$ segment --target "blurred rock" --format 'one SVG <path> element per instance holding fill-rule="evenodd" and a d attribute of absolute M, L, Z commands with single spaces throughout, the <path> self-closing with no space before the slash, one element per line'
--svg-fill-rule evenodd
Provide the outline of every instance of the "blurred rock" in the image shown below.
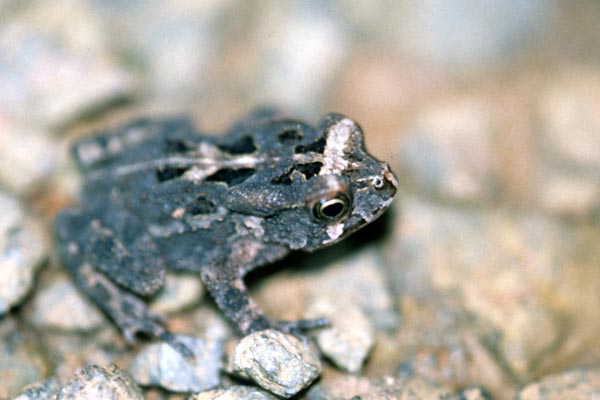
<path fill-rule="evenodd" d="M 11 307 L 20 303 L 31 288 L 36 270 L 40 265 L 48 250 L 48 240 L 38 222 L 28 215 L 17 199 L 5 193 L 0 192 L 0 235 L 0 284 L 0 316 L 8 312 Z"/>
<path fill-rule="evenodd" d="M 60 384 L 55 378 L 46 380 L 28 385 L 24 388 L 20 395 L 19 395 L 13 400 L 55 400 L 57 396 L 60 389 Z"/>
<path fill-rule="evenodd" d="M 62 400 L 79 399 L 105 399 L 128 400 L 144 400 L 140 389 L 131 379 L 126 372 L 121 370 L 115 365 L 111 365 L 104 367 L 93 365 L 82 369 L 61 388 L 57 398 Z"/>
<path fill-rule="evenodd" d="M 254 333 L 243 338 L 236 346 L 229 360 L 228 368 L 231 372 L 252 380 L 263 389 L 282 397 L 287 398 L 291 397 L 306 387 L 320 375 L 321 365 L 317 355 L 309 346 L 294 336 L 273 330 L 266 330 Z"/>
<path fill-rule="evenodd" d="M 248 386 L 234 386 L 224 389 L 217 389 L 196 394 L 189 397 L 189 400 L 276 400 L 279 398 L 268 393 L 256 388 Z"/>
<path fill-rule="evenodd" d="M 406 129 L 399 149 L 400 159 L 400 181 L 411 185 L 429 194 L 456 201 L 489 202 L 495 199 L 499 190 L 498 163 L 498 154 L 494 148 L 494 140 L 493 117 L 485 100 L 480 98 L 448 99 L 422 111 Z"/>
<path fill-rule="evenodd" d="M 600 209 L 600 101 L 597 94 L 600 90 L 600 72 L 590 68 L 574 67 L 561 70 L 551 79 L 542 92 L 538 102 L 538 113 L 541 129 L 537 139 L 541 146 L 543 153 L 540 158 L 537 200 L 542 207 L 554 213 L 588 217 Z"/>
<path fill-rule="evenodd" d="M 561 400 L 565 399 L 576 400 L 593 400 L 598 398 L 600 391 L 600 370 L 592 370 L 582 369 L 580 370 L 569 371 L 544 377 L 537 381 L 528 385 L 518 392 L 515 398 L 517 400 Z"/>
<path fill-rule="evenodd" d="M 540 135 L 540 139 L 548 152 L 559 162 L 565 162 L 600 175 L 600 100 L 598 96 L 600 89 L 600 73 L 597 69 L 574 66 L 566 67 L 554 74 L 544 89 L 539 99 L 538 110 L 540 120 L 543 130 Z"/>
<path fill-rule="evenodd" d="M 348 50 L 347 37 L 341 20 L 331 13 L 330 6 L 325 4 L 296 2 L 290 3 L 272 3 L 256 16 L 261 21 L 256 24 L 259 30 L 256 34 L 265 39 L 255 59 L 261 63 L 256 66 L 259 74 L 254 80 L 256 86 L 251 89 L 256 95 L 253 102 L 262 103 L 277 104 L 283 107 L 302 110 L 305 112 L 322 113 L 323 100 L 327 97 L 328 84 L 341 69 Z"/>
<path fill-rule="evenodd" d="M 89 331 L 97 329 L 102 326 L 110 323 L 97 306 L 79 292 L 69 277 L 65 273 L 55 274 L 53 281 L 41 287 L 34 297 L 32 306 L 31 319 L 37 327 L 59 329 L 66 331 Z"/>
<path fill-rule="evenodd" d="M 308 308 L 304 317 L 309 319 L 326 318 L 331 322 L 331 326 L 326 328 L 317 330 L 315 334 L 318 345 L 321 351 L 343 370 L 354 373 L 359 372 L 367 356 L 375 343 L 375 333 L 369 321 L 361 310 L 349 303 L 340 303 L 332 298 L 324 298 L 314 302 Z"/>
<path fill-rule="evenodd" d="M 12 319 L 5 318 L 0 325 L 0 398 L 4 399 L 13 398 L 22 391 L 25 386 L 33 382 L 37 382 L 45 378 L 49 371 L 49 364 L 44 355 L 42 348 L 30 338 L 25 336 L 17 331 L 17 327 Z"/>
<path fill-rule="evenodd" d="M 189 307 L 200 302 L 204 293 L 204 287 L 198 275 L 178 275 L 171 273 L 167 273 L 165 279 L 165 283 L 162 289 L 150 304 L 152 310 L 160 314 L 166 314 L 176 312 Z"/>
<path fill-rule="evenodd" d="M 27 124 L 18 124 L 4 117 L 0 108 L 0 165 L 0 183 L 18 193 L 23 193 L 32 188 L 34 184 L 39 183 L 56 169 L 58 146 L 45 129 L 41 128 L 35 128 Z"/>
<path fill-rule="evenodd" d="M 211 389 L 220 384 L 220 378 L 219 374 L 223 352 L 223 341 L 216 339 L 205 339 L 181 335 L 177 335 L 175 339 L 193 353 L 193 358 L 187 358 L 168 343 L 158 343 L 150 344 L 140 351 L 129 368 L 130 373 L 139 384 L 146 386 L 160 386 L 168 390 L 178 392 L 197 392 Z"/>
<path fill-rule="evenodd" d="M 407 52 L 428 62 L 468 74 L 486 71 L 514 63 L 519 55 L 537 40 L 543 40 L 558 10 L 555 3 L 541 0 L 513 0 L 502 2 L 488 2 L 482 3 L 475 0 L 432 0 L 418 1 L 413 0 L 404 2 L 402 7 L 393 8 L 395 14 L 388 12 L 388 7 L 379 7 L 380 12 L 395 23 L 396 42 Z"/>
<path fill-rule="evenodd" d="M 45 127 L 63 125 L 96 106 L 105 105 L 132 92 L 133 82 L 130 76 L 114 62 L 110 53 L 99 22 L 89 4 L 71 0 L 61 0 L 50 3 L 35 3 L 22 9 L 0 27 L 0 64 L 5 68 L 0 68 L 0 92 L 4 93 L 0 101 L 0 116 Z"/>

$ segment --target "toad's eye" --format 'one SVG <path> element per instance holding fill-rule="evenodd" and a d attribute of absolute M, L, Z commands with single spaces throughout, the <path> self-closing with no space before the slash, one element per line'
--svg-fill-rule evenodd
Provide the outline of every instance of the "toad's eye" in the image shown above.
<path fill-rule="evenodd" d="M 312 205 L 312 212 L 314 217 L 319 220 L 325 222 L 334 222 L 346 215 L 350 208 L 350 200 L 345 194 L 339 194 L 335 197 L 331 198 L 322 198 Z"/>

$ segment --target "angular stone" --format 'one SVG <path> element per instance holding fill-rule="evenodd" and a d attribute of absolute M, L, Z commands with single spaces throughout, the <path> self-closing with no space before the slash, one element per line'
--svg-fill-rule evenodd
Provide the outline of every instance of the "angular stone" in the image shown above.
<path fill-rule="evenodd" d="M 253 380 L 257 385 L 270 392 L 286 398 L 291 397 L 307 386 L 318 377 L 321 371 L 321 364 L 315 352 L 297 337 L 274 330 L 264 330 L 252 334 L 245 337 L 237 344 L 229 361 L 229 370 L 239 375 Z"/>
<path fill-rule="evenodd" d="M 13 306 L 19 304 L 31 288 L 35 273 L 48 249 L 48 240 L 38 222 L 28 215 L 16 198 L 0 192 L 0 235 L 0 284 L 0 316 L 6 313 Z"/>
<path fill-rule="evenodd" d="M 360 309 L 350 303 L 338 303 L 332 298 L 324 297 L 310 305 L 305 315 L 306 318 L 326 318 L 331 322 L 331 326 L 318 330 L 315 334 L 319 348 L 328 357 L 339 367 L 348 372 L 358 373 L 375 342 L 375 333 L 369 321 Z"/>
<path fill-rule="evenodd" d="M 189 336 L 179 335 L 175 338 L 193 354 L 193 358 L 187 358 L 168 343 L 158 343 L 150 344 L 140 351 L 129 368 L 130 373 L 139 384 L 146 386 L 160 386 L 168 390 L 178 392 L 197 392 L 211 389 L 220 384 L 220 374 L 221 360 L 223 353 L 223 341 L 218 339 L 205 339 Z"/>
<path fill-rule="evenodd" d="M 84 367 L 61 388 L 56 400 L 99 399 L 130 400 L 144 400 L 140 389 L 132 380 L 130 376 L 115 365 L 111 365 L 104 367 L 93 365 Z"/>

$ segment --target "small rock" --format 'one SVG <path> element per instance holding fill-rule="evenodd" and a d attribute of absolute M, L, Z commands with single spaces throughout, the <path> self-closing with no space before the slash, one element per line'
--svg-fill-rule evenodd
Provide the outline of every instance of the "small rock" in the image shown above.
<path fill-rule="evenodd" d="M 217 389 L 200 393 L 190 397 L 189 400 L 277 400 L 278 398 L 268 393 L 256 388 L 248 386 L 238 385 L 240 386 L 233 386 L 226 389 Z"/>
<path fill-rule="evenodd" d="M 57 379 L 49 379 L 43 381 L 34 383 L 29 385 L 25 387 L 21 394 L 17 396 L 14 400 L 55 400 L 60 389 L 60 385 Z"/>
<path fill-rule="evenodd" d="M 598 399 L 600 395 L 600 370 L 587 370 L 584 369 L 580 370 L 569 371 L 545 377 L 538 381 L 528 385 L 519 392 L 515 398 L 518 400 L 560 400 L 564 399 L 579 400 L 589 400 Z"/>
<path fill-rule="evenodd" d="M 103 367 L 92 365 L 83 368 L 61 388 L 56 400 L 97 399 L 136 400 L 143 400 L 142 394 L 140 389 L 126 372 L 113 365 L 107 367 Z"/>
<path fill-rule="evenodd" d="M 223 341 L 219 339 L 206 339 L 188 336 L 180 335 L 175 338 L 193 353 L 193 359 L 188 359 L 168 343 L 157 343 L 151 344 L 142 349 L 133 362 L 129 370 L 131 374 L 138 383 L 142 385 L 160 386 L 168 390 L 178 392 L 196 392 L 203 391 L 216 387 L 220 382 L 219 372 L 221 365 L 221 360 L 223 353 Z"/>
<path fill-rule="evenodd" d="M 67 331 L 89 331 L 94 330 L 108 323 L 106 318 L 96 306 L 87 298 L 81 295 L 72 282 L 65 274 L 57 273 L 57 278 L 37 292 L 33 301 L 32 308 L 33 309 L 31 319 L 35 325 L 45 327 L 55 328 Z"/>
<path fill-rule="evenodd" d="M 600 100 L 597 95 L 600 90 L 600 74 L 597 69 L 577 67 L 572 67 L 551 75 L 556 77 L 547 85 L 540 98 L 538 107 L 543 129 L 539 138 L 543 143 L 551 156 L 560 161 L 596 172 L 600 170 Z"/>
<path fill-rule="evenodd" d="M 264 330 L 244 337 L 236 346 L 229 361 L 229 370 L 243 377 L 251 379 L 261 387 L 279 396 L 287 398 L 294 395 L 307 386 L 318 377 L 321 371 L 321 365 L 317 355 L 309 346 L 294 336 L 274 330 Z"/>
<path fill-rule="evenodd" d="M 316 333 L 317 343 L 322 352 L 328 357 L 339 367 L 348 372 L 359 372 L 375 341 L 373 329 L 369 321 L 361 311 L 350 303 L 336 303 L 332 298 L 325 298 L 313 303 L 308 309 L 305 316 L 309 318 L 327 318 L 333 326 L 320 330 Z"/>
<path fill-rule="evenodd" d="M 27 215 L 17 200 L 9 195 L 0 193 L 0 236 L 0 285 L 0 316 L 6 313 L 13 306 L 19 304 L 31 288 L 35 273 L 47 251 L 47 240 L 39 224 Z"/>
<path fill-rule="evenodd" d="M 16 332 L 17 328 L 11 318 L 4 318 L 0 326 L 4 332 L 0 333 L 0 399 L 12 398 L 22 391 L 24 387 L 32 382 L 36 382 L 41 380 L 46 377 L 49 369 L 48 363 L 37 344 L 26 338 L 22 335 Z"/>
<path fill-rule="evenodd" d="M 178 275 L 167 272 L 164 286 L 157 296 L 149 303 L 152 310 L 160 314 L 167 314 L 181 310 L 197 303 L 201 300 L 204 292 L 204 288 L 200 279 L 197 275 Z"/>
<path fill-rule="evenodd" d="M 31 127 L 26 124 L 19 124 L 4 118 L 0 108 L 0 131 L 2 131 L 0 150 L 0 183 L 19 193 L 24 193 L 36 183 L 40 182 L 54 171 L 57 165 L 59 149 L 57 144 L 44 129 Z"/>

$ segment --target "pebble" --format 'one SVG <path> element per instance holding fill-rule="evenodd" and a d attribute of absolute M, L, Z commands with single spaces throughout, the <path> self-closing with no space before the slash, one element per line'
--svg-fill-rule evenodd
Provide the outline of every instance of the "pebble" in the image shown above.
<path fill-rule="evenodd" d="M 49 371 L 48 361 L 39 345 L 30 338 L 26 338 L 23 334 L 17 332 L 16 324 L 12 318 L 7 318 L 0 320 L 0 399 L 12 398 L 22 391 L 25 386 L 33 382 L 39 381 L 46 377 Z"/>
<path fill-rule="evenodd" d="M 517 400 L 561 400 L 565 399 L 576 400 L 595 400 L 599 398 L 600 394 L 600 370 L 596 369 L 580 369 L 560 373 L 544 377 L 537 381 L 529 384 L 519 391 L 515 398 Z"/>
<path fill-rule="evenodd" d="M 204 392 L 190 396 L 188 400 L 276 400 L 279 398 L 257 388 L 248 386 L 238 385 L 239 386 L 234 386 L 224 389 L 217 389 Z"/>
<path fill-rule="evenodd" d="M 444 99 L 433 104 L 419 113 L 406 129 L 398 151 L 401 181 L 429 194 L 446 199 L 472 202 L 491 201 L 497 195 L 499 188 L 498 166 L 499 166 L 498 154 L 494 146 L 494 133 L 493 118 L 485 99 L 474 97 Z"/>
<path fill-rule="evenodd" d="M 129 375 L 115 365 L 110 365 L 107 367 L 93 365 L 85 367 L 76 373 L 60 390 L 56 400 L 102 399 L 127 400 L 143 400 L 141 389 L 134 383 Z"/>
<path fill-rule="evenodd" d="M 306 387 L 321 374 L 321 364 L 316 353 L 306 344 L 296 337 L 274 330 L 265 330 L 254 333 L 243 338 L 236 346 L 229 360 L 228 370 L 233 373 L 252 380 L 259 386 L 268 391 L 282 397 L 287 398 L 291 397 Z"/>
<path fill-rule="evenodd" d="M 131 364 L 129 370 L 134 379 L 140 384 L 146 386 L 159 386 L 173 392 L 199 392 L 214 388 L 220 384 L 220 370 L 223 353 L 223 341 L 219 339 L 207 339 L 177 334 L 176 339 L 193 353 L 193 359 L 188 359 L 169 344 L 164 342 L 151 344 L 142 349 Z"/>
<path fill-rule="evenodd" d="M 341 303 L 332 298 L 324 298 L 319 301 L 316 301 L 308 307 L 305 317 L 309 319 L 314 318 L 326 318 L 331 322 L 331 326 L 320 330 L 315 333 L 317 343 L 321 351 L 336 365 L 344 371 L 355 373 L 360 371 L 365 360 L 375 343 L 375 334 L 371 324 L 362 311 L 351 303 Z"/>
<path fill-rule="evenodd" d="M 50 137 L 49 133 L 43 129 L 34 127 L 30 125 L 17 123 L 7 118 L 3 119 L 2 110 L 0 110 L 0 130 L 1 134 L 0 143 L 0 183 L 16 193 L 25 193 L 37 183 L 42 183 L 56 168 L 58 160 L 59 147 L 54 139 Z M 27 149 L 24 151 L 15 151 L 15 149 Z"/>
<path fill-rule="evenodd" d="M 36 293 L 34 297 L 32 306 L 31 319 L 34 324 L 40 327 L 52 328 L 67 331 L 92 331 L 110 323 L 101 311 L 86 297 L 81 294 L 74 285 L 71 279 L 64 273 L 55 273 L 52 282 L 43 286 Z"/>
<path fill-rule="evenodd" d="M 60 389 L 60 385 L 57 379 L 48 379 L 43 381 L 42 381 L 31 384 L 25 387 L 22 392 L 18 396 L 13 399 L 15 400 L 55 400 Z"/>
<path fill-rule="evenodd" d="M 563 69 L 552 75 L 553 79 L 549 80 L 538 99 L 538 111 L 542 128 L 539 139 L 546 150 L 559 162 L 566 162 L 573 166 L 595 171 L 597 177 L 600 170 L 600 100 L 597 95 L 600 90 L 600 72 L 596 69 L 574 65 Z"/>
<path fill-rule="evenodd" d="M 35 273 L 48 251 L 48 241 L 41 227 L 37 221 L 29 216 L 17 199 L 5 193 L 0 192 L 0 236 L 0 285 L 0 316 L 6 313 L 14 306 L 19 304 L 31 289 Z"/>
<path fill-rule="evenodd" d="M 200 279 L 197 275 L 179 275 L 171 273 L 167 273 L 165 279 L 165 283 L 163 287 L 157 295 L 150 303 L 150 308 L 154 311 L 160 314 L 167 314 L 183 310 L 200 302 L 204 294 L 204 287 Z"/>
<path fill-rule="evenodd" d="M 536 198 L 541 207 L 553 213 L 588 218 L 600 209 L 600 101 L 597 94 L 600 90 L 600 74 L 597 70 L 574 66 L 553 74 L 553 78 L 546 85 L 539 97 L 537 106 L 541 127 L 536 140 L 540 143 L 541 153 L 538 171 L 539 175 L 536 191 Z"/>

